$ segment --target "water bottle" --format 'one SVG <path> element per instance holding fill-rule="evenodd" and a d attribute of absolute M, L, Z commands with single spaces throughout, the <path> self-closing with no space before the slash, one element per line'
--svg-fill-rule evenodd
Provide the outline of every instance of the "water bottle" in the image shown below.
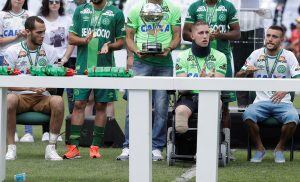
<path fill-rule="evenodd" d="M 26 180 L 26 173 L 19 173 L 15 175 L 14 176 L 14 181 L 17 182 L 25 182 Z"/>

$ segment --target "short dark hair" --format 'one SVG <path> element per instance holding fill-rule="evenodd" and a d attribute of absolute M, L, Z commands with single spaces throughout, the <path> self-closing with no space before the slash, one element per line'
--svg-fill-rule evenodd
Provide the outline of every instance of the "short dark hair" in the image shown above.
<path fill-rule="evenodd" d="M 50 11 L 49 6 L 49 0 L 42 0 L 42 6 L 40 11 L 39 14 L 45 17 L 49 15 Z M 61 16 L 65 15 L 64 5 L 63 0 L 59 0 L 60 2 L 60 7 L 58 11 L 59 15 Z"/>
<path fill-rule="evenodd" d="M 2 10 L 2 11 L 6 11 L 7 12 L 13 9 L 12 8 L 11 0 L 7 0 Z M 25 0 L 23 5 L 22 8 L 23 9 L 28 10 L 28 5 L 27 0 Z"/>
<path fill-rule="evenodd" d="M 28 17 L 25 22 L 25 29 L 27 29 L 31 31 L 35 29 L 35 22 L 37 22 L 43 24 L 44 24 L 44 21 L 40 18 L 37 16 L 30 16 L 32 17 Z"/>
<path fill-rule="evenodd" d="M 269 29 L 276 30 L 281 32 L 282 33 L 282 37 L 284 37 L 286 30 L 286 29 L 281 26 L 275 25 L 273 25 L 268 28 Z"/>
<path fill-rule="evenodd" d="M 209 26 L 208 23 L 207 23 L 203 21 L 199 20 L 200 21 L 197 21 L 193 24 L 192 29 L 193 30 L 197 27 L 201 25 L 205 25 Z"/>

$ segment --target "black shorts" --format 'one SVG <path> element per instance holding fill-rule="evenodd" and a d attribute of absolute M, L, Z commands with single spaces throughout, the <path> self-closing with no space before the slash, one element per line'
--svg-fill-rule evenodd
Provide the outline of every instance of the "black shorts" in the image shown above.
<path fill-rule="evenodd" d="M 188 94 L 186 95 L 181 95 L 178 100 L 176 104 L 176 108 L 180 105 L 184 105 L 188 107 L 192 112 L 192 113 L 196 113 L 198 110 L 198 94 Z"/>

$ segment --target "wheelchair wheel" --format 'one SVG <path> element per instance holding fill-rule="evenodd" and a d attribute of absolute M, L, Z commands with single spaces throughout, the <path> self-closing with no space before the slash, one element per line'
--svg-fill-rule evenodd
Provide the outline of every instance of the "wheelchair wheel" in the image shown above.
<path fill-rule="evenodd" d="M 171 127 L 168 128 L 167 137 L 167 162 L 168 166 L 173 166 L 175 162 L 175 159 L 172 159 L 173 152 L 174 148 L 174 144 L 173 144 L 171 135 L 172 135 L 173 128 Z"/>
<path fill-rule="evenodd" d="M 227 148 L 225 143 L 223 141 L 220 146 L 220 150 L 218 151 L 220 151 L 219 156 L 219 166 L 224 167 L 225 167 L 227 163 L 226 161 L 227 159 L 226 160 L 227 156 L 226 157 L 227 153 Z"/>

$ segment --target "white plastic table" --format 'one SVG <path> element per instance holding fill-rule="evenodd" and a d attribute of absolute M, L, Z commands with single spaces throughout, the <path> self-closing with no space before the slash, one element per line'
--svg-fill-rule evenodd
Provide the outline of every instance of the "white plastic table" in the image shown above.
<path fill-rule="evenodd" d="M 29 87 L 66 88 L 99 88 L 122 89 L 129 89 L 129 102 L 130 124 L 129 128 L 130 140 L 129 179 L 132 182 L 148 182 L 152 181 L 152 159 L 151 154 L 152 138 L 151 109 L 152 111 L 151 90 L 202 90 L 199 94 L 197 143 L 196 170 L 196 181 L 211 182 L 217 181 L 218 145 L 218 134 L 219 126 L 218 122 L 219 110 L 219 99 L 221 90 L 258 91 L 266 90 L 279 91 L 300 91 L 300 81 L 296 79 L 276 79 L 222 78 L 194 78 L 150 77 L 118 78 L 93 78 L 85 76 L 63 77 L 44 77 L 22 76 L 0 76 L 0 151 L 0 181 L 5 181 L 5 176 L 6 133 L 6 107 L 7 109 L 6 96 L 8 87 Z"/>

